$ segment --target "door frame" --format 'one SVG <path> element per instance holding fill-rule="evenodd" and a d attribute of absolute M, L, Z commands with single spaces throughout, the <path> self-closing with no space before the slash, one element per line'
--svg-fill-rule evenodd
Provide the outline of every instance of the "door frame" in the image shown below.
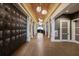
<path fill-rule="evenodd" d="M 60 20 L 60 40 L 63 41 L 70 41 L 70 20 Z M 62 39 L 62 22 L 68 22 L 68 40 L 66 39 Z"/>
<path fill-rule="evenodd" d="M 77 19 L 73 19 L 72 22 L 72 40 L 75 41 L 76 41 L 75 38 L 75 22 L 73 21 L 78 20 L 79 20 L 79 18 L 75 18 Z"/>

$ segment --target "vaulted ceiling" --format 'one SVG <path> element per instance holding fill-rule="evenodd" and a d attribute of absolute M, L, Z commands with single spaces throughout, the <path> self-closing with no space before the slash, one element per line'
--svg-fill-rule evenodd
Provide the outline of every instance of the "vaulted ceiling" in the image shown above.
<path fill-rule="evenodd" d="M 23 3 L 22 5 L 33 18 L 34 20 L 38 21 L 39 17 L 40 18 L 44 21 L 46 21 L 46 19 L 48 19 L 51 15 L 57 8 L 60 4 L 58 3 Z M 42 11 L 43 10 L 47 10 L 47 14 L 43 15 L 41 12 L 37 12 L 36 9 L 38 6 L 41 6 Z"/>

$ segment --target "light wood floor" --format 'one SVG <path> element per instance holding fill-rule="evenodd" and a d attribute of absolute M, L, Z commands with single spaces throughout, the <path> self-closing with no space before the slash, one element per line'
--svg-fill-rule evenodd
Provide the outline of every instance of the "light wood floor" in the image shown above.
<path fill-rule="evenodd" d="M 18 49 L 13 55 L 14 56 L 68 56 L 79 55 L 79 44 L 67 42 L 50 42 L 50 39 L 44 38 L 44 41 L 40 41 L 36 39 L 32 39 L 31 42 L 25 44 Z"/>

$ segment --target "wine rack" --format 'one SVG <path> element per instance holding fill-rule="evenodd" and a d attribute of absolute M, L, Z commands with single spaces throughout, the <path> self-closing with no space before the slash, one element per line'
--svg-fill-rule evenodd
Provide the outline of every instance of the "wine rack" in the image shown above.
<path fill-rule="evenodd" d="M 3 4 L 4 3 L 0 3 L 0 55 L 10 55 L 18 48 L 23 44 L 26 42 L 27 36 L 26 38 L 27 34 L 26 30 L 27 28 L 27 16 L 25 15 L 17 8 L 12 4 L 10 3 L 11 4 L 7 3 Z"/>

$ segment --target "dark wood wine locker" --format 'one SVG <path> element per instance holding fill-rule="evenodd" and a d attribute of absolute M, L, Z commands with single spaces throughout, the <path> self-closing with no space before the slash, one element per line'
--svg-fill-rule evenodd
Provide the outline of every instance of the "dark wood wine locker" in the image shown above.
<path fill-rule="evenodd" d="M 0 55 L 4 56 L 9 55 L 10 55 L 18 48 L 23 44 L 26 42 L 27 36 L 26 38 L 27 35 L 27 31 L 26 33 L 27 27 L 27 16 L 22 13 L 19 9 L 14 6 L 14 4 L 8 3 L 1 3 L 0 6 Z"/>

